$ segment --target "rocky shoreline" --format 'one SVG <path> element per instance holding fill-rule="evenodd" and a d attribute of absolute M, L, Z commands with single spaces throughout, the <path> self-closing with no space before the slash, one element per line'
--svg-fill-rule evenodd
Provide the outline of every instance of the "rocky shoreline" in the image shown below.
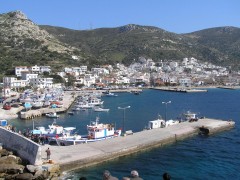
<path fill-rule="evenodd" d="M 41 166 L 36 166 L 30 165 L 19 157 L 15 155 L 12 151 L 9 151 L 5 149 L 0 146 L 0 179 L 11 180 L 15 179 L 18 180 L 44 180 L 46 179 L 55 180 L 59 179 L 60 175 L 60 166 L 55 164 L 50 164 L 46 163 Z"/>

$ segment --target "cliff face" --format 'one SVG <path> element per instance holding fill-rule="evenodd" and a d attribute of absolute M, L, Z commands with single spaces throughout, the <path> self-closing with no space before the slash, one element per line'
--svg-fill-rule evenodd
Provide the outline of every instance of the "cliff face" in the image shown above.
<path fill-rule="evenodd" d="M 13 69 L 17 66 L 23 65 L 27 66 L 36 65 L 51 65 L 53 69 L 58 70 L 67 65 L 74 65 L 79 64 L 80 60 L 84 59 L 80 50 L 60 41 L 48 32 L 46 30 L 42 29 L 36 24 L 27 18 L 27 16 L 20 11 L 15 11 L 0 15 L 0 68 L 0 79 L 4 74 L 9 75 L 13 75 Z M 73 60 L 72 55 L 77 56 L 79 60 Z"/>
<path fill-rule="evenodd" d="M 48 50 L 52 51 L 56 51 L 60 53 L 63 53 L 68 51 L 72 51 L 72 47 L 66 47 L 66 45 L 62 43 L 55 38 L 46 31 L 39 28 L 40 27 L 27 18 L 27 16 L 20 11 L 14 11 L 0 16 L 0 29 L 1 43 L 5 43 L 6 45 L 10 45 L 14 47 L 19 47 L 19 48 L 23 47 L 28 47 L 29 41 L 32 41 L 32 44 L 37 44 L 32 48 L 36 50 L 40 49 L 43 47 L 47 47 Z"/>

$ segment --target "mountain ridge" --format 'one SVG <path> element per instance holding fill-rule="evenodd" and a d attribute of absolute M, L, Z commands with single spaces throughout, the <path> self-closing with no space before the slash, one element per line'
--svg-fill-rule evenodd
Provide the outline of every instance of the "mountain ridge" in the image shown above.
<path fill-rule="evenodd" d="M 150 26 L 143 26 L 134 24 L 130 24 L 114 28 L 101 28 L 89 30 L 74 30 L 62 27 L 58 27 L 46 25 L 38 25 L 28 19 L 26 15 L 20 11 L 15 11 L 0 15 L 0 51 L 1 65 L 0 73 L 11 74 L 11 70 L 18 65 L 52 65 L 54 70 L 59 70 L 65 66 L 77 66 L 82 65 L 95 66 L 103 64 L 110 64 L 123 63 L 127 65 L 132 63 L 136 59 L 141 56 L 152 59 L 156 61 L 163 60 L 180 60 L 185 57 L 194 57 L 200 60 L 210 62 L 219 65 L 230 66 L 234 69 L 239 69 L 240 49 L 240 28 L 228 26 L 211 28 L 183 34 L 172 33 L 158 27 Z M 78 57 L 78 59 L 72 60 L 73 55 Z"/>

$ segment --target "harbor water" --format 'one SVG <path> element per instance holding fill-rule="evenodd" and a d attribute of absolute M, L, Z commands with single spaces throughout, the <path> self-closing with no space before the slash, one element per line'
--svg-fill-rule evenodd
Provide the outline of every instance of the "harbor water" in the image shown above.
<path fill-rule="evenodd" d="M 87 134 L 86 125 L 95 120 L 96 116 L 100 118 L 100 122 L 107 123 L 113 123 L 118 128 L 122 128 L 124 123 L 124 129 L 135 132 L 143 130 L 151 120 L 157 119 L 158 115 L 168 119 L 175 119 L 179 117 L 188 110 L 197 113 L 199 117 L 205 116 L 206 117 L 225 120 L 234 120 L 236 123 L 235 128 L 209 136 L 197 136 L 163 147 L 156 148 L 146 151 L 123 157 L 94 166 L 66 173 L 62 179 L 78 179 L 83 176 L 89 179 L 102 179 L 102 174 L 105 169 L 109 170 L 113 176 L 120 178 L 130 175 L 131 170 L 137 170 L 142 178 L 146 180 L 155 180 L 161 179 L 164 172 L 168 172 L 173 179 L 219 179 L 240 179 L 240 175 L 239 171 L 240 163 L 239 151 L 240 147 L 240 139 L 237 132 L 240 130 L 239 124 L 240 110 L 240 90 L 214 89 L 208 89 L 208 92 L 198 93 L 180 93 L 155 90 L 144 90 L 139 96 L 132 93 L 120 93 L 115 97 L 101 97 L 104 102 L 104 108 L 109 108 L 110 112 L 94 112 L 93 110 L 77 111 L 74 115 L 60 114 L 60 118 L 56 119 L 57 125 L 76 127 L 79 134 Z M 35 126 L 47 126 L 53 122 L 53 119 L 43 117 L 32 120 L 11 120 L 10 123 L 18 128 L 19 131 L 27 128 L 31 129 Z M 124 108 L 128 106 L 132 106 L 128 109 L 119 109 L 118 107 Z M 162 103 L 170 101 L 172 103 Z"/>

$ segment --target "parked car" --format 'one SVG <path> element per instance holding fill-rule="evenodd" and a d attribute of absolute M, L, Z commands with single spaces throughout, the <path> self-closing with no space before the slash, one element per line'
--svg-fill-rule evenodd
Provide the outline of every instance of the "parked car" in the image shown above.
<path fill-rule="evenodd" d="M 11 109 L 11 105 L 8 103 L 7 103 L 3 105 L 3 109 L 8 110 L 9 110 Z"/>

